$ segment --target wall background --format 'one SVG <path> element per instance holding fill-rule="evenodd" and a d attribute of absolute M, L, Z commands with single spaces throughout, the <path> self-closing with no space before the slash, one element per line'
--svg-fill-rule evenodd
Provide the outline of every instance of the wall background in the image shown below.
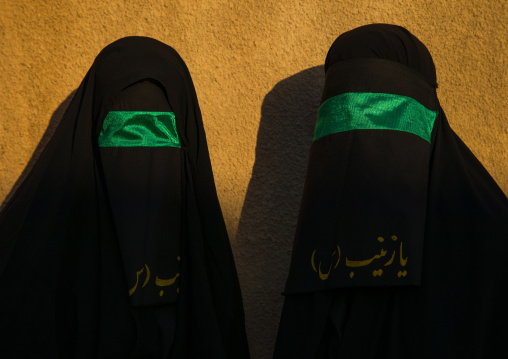
<path fill-rule="evenodd" d="M 267 359 L 271 357 L 282 303 L 282 292 L 287 274 L 292 242 L 314 122 L 324 80 L 323 63 L 329 47 L 338 35 L 357 26 L 380 21 L 405 26 L 428 47 L 436 64 L 439 86 L 438 95 L 452 127 L 486 167 L 503 190 L 508 194 L 508 123 L 505 110 L 507 94 L 507 41 L 508 3 L 500 1 L 470 0 L 347 0 L 339 1 L 242 0 L 147 0 L 132 2 L 117 0 L 102 2 L 71 0 L 0 0 L 0 202 L 4 199 L 27 163 L 51 119 L 60 118 L 70 95 L 77 87 L 101 49 L 118 38 L 130 35 L 140 35 L 153 37 L 174 47 L 186 62 L 193 78 L 203 115 L 217 188 L 237 262 L 244 298 L 252 359 Z"/>

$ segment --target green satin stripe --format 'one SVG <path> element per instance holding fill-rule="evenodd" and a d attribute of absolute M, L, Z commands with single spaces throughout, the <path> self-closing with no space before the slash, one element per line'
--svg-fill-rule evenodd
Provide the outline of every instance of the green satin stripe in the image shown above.
<path fill-rule="evenodd" d="M 135 111 L 110 111 L 104 121 L 98 142 L 100 147 L 174 147 L 181 148 L 181 145 L 177 130 L 175 116 L 173 112 L 157 112 Z"/>
<path fill-rule="evenodd" d="M 430 143 L 432 129 L 438 112 L 430 110 L 412 98 L 405 96 L 381 93 L 350 92 L 338 95 L 328 99 L 321 105 L 318 111 L 317 121 L 314 133 L 314 141 L 322 137 L 335 133 L 353 130 L 373 129 L 402 131 L 412 133 L 422 138 Z"/>

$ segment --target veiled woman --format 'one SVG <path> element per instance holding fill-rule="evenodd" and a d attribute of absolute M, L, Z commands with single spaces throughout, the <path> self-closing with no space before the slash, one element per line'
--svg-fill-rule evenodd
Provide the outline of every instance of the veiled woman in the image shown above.
<path fill-rule="evenodd" d="M 59 125 L 28 175 L 3 208 L 0 219 L 0 358 L 248 358 L 241 297 L 236 271 L 224 222 L 217 197 L 200 110 L 192 81 L 186 65 L 174 49 L 154 39 L 129 36 L 112 43 L 100 53 L 75 94 Z"/>
<path fill-rule="evenodd" d="M 325 62 L 326 80 L 316 125 L 286 291 L 286 295 L 274 358 L 391 358 L 476 358 L 499 357 L 504 352 L 508 315 L 503 288 L 508 276 L 508 268 L 503 264 L 508 248 L 508 200 L 489 174 L 450 127 L 436 95 L 436 71 L 431 57 L 425 46 L 407 30 L 399 26 L 376 24 L 358 28 L 339 36 L 330 49 Z"/>

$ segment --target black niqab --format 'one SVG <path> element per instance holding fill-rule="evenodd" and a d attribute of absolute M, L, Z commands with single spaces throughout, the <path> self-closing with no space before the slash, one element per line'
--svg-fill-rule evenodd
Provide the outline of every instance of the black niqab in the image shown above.
<path fill-rule="evenodd" d="M 58 127 L 29 174 L 0 213 L 0 342 L 0 356 L 8 358 L 49 357 L 76 358 L 247 358 L 248 354 L 240 290 L 226 229 L 217 197 L 198 101 L 188 69 L 174 49 L 153 39 L 140 37 L 128 37 L 112 43 L 101 52 L 76 92 Z M 157 111 L 174 113 L 181 148 L 99 149 L 98 142 L 104 120 L 110 111 Z M 148 266 L 144 270 L 147 286 L 132 287 L 137 275 L 130 270 L 151 259 L 155 262 L 149 283 Z M 174 279 L 169 286 L 151 292 L 140 292 L 152 284 L 156 276 Z M 146 221 L 151 240 L 136 242 L 138 230 Z M 136 217 L 126 209 L 140 204 Z M 163 225 L 157 218 L 175 215 Z M 135 300 L 137 293 L 146 293 Z"/>
<path fill-rule="evenodd" d="M 358 129 L 332 133 L 314 140 L 311 149 L 307 176 L 274 358 L 443 358 L 456 357 L 483 358 L 501 355 L 508 332 L 504 323 L 508 319 L 503 290 L 508 271 L 502 263 L 508 247 L 508 200 L 489 174 L 450 127 L 435 94 L 436 80 L 433 62 L 425 46 L 405 29 L 391 25 L 376 24 L 358 28 L 341 35 L 331 47 L 326 60 L 326 80 L 322 104 L 336 96 L 351 93 L 385 94 L 402 96 L 409 102 L 415 100 L 429 110 L 436 112 L 428 142 L 410 132 L 390 129 Z M 402 256 L 402 244 L 393 248 L 394 260 L 390 259 L 391 244 L 400 242 L 415 251 Z M 415 270 L 419 272 L 412 282 L 404 282 L 406 268 L 408 278 Z M 341 244 L 341 253 L 332 252 L 338 240 Z M 329 254 L 318 259 L 319 251 Z M 397 270 L 389 271 L 394 265 L 400 266 Z"/>

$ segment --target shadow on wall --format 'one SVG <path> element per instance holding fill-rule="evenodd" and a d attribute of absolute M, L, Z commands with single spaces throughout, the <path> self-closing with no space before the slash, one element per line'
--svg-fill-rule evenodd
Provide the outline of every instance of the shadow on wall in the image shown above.
<path fill-rule="evenodd" d="M 17 180 L 16 181 L 3 202 L 0 206 L 0 212 L 23 182 L 29 173 L 46 146 L 59 124 L 66 110 L 74 96 L 76 89 L 69 94 L 66 98 L 57 108 L 53 113 L 51 117 L 45 132 L 33 153 L 28 163 Z"/>
<path fill-rule="evenodd" d="M 252 359 L 268 359 L 272 357 L 283 301 L 283 292 L 288 272 L 294 235 L 304 183 L 309 152 L 315 123 L 324 83 L 324 66 L 317 66 L 298 73 L 278 83 L 266 96 L 262 105 L 261 117 L 257 140 L 255 161 L 251 178 L 242 210 L 236 239 L 233 243 L 238 273 L 241 283 L 251 355 Z"/>

